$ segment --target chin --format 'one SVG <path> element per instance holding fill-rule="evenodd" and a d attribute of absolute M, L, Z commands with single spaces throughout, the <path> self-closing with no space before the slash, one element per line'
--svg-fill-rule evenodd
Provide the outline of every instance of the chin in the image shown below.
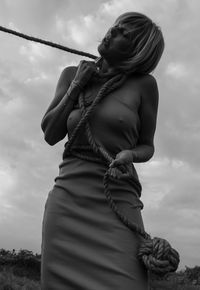
<path fill-rule="evenodd" d="M 100 55 L 103 56 L 102 53 L 104 53 L 104 48 L 102 43 L 99 44 L 97 49 Z"/>
<path fill-rule="evenodd" d="M 98 51 L 100 55 L 101 56 L 106 59 L 109 58 L 109 53 L 108 49 L 105 48 L 104 44 L 100 43 L 98 47 Z"/>
<path fill-rule="evenodd" d="M 97 48 L 99 53 L 101 57 L 103 57 L 110 66 L 115 66 L 116 64 L 116 60 L 118 59 L 114 52 L 112 51 L 102 43 L 100 43 Z"/>

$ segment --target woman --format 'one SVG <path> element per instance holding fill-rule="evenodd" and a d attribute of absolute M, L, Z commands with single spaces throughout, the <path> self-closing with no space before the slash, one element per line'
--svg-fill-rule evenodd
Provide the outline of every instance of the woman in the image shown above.
<path fill-rule="evenodd" d="M 59 174 L 55 179 L 55 183 L 47 198 L 43 220 L 42 237 L 42 254 L 41 277 L 42 290 L 123 290 L 148 290 L 148 277 L 146 269 L 137 256 L 137 251 L 140 244 L 140 237 L 137 233 L 130 230 L 120 221 L 109 206 L 104 193 L 103 176 L 108 169 L 110 175 L 109 186 L 113 199 L 121 211 L 140 228 L 144 230 L 141 212 L 143 205 L 140 199 L 141 193 L 141 186 L 133 162 L 146 162 L 153 156 L 154 150 L 153 142 L 156 125 L 158 102 L 158 91 L 155 78 L 150 74 L 158 64 L 164 48 L 164 41 L 160 28 L 145 15 L 133 12 L 128 12 L 120 16 L 111 27 L 98 47 L 100 58 L 97 63 L 90 61 L 81 61 L 78 67 L 68 67 L 63 70 L 57 85 L 55 96 L 44 116 L 41 124 L 47 144 L 53 145 L 60 141 L 68 134 L 68 141 L 65 145 L 62 162 L 59 167 Z M 88 159 L 83 158 L 84 147 Z M 122 167 L 127 169 L 126 173 L 122 172 Z"/>

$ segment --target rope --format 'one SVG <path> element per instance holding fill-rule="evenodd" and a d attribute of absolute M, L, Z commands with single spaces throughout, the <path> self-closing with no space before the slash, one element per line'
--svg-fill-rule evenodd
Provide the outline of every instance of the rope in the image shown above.
<path fill-rule="evenodd" d="M 122 85 L 126 79 L 126 75 L 119 74 L 114 76 L 103 85 L 89 108 L 86 110 L 86 104 L 82 94 L 79 97 L 79 102 L 82 116 L 68 141 L 65 145 L 65 149 L 63 155 L 63 159 L 68 155 L 73 155 L 84 160 L 99 162 L 103 162 L 108 166 L 114 159 L 104 148 L 97 143 L 91 131 L 91 127 L 89 122 L 89 118 L 94 111 L 98 103 L 107 95 L 114 90 Z M 155 237 L 152 240 L 151 236 L 136 224 L 128 220 L 128 219 L 118 208 L 111 195 L 109 188 L 110 168 L 105 173 L 103 178 L 104 192 L 109 205 L 118 218 L 130 229 L 142 236 L 143 239 L 138 250 L 138 257 L 144 264 L 149 271 L 160 275 L 164 275 L 177 270 L 180 259 L 178 252 L 172 248 L 167 240 Z M 0 26 L 1 31 L 15 35 L 31 41 L 37 42 L 72 53 L 94 59 L 98 57 L 91 54 L 66 47 L 52 42 L 29 36 L 7 28 Z M 79 132 L 85 125 L 86 133 L 89 145 L 77 145 L 73 144 Z M 127 168 L 120 165 L 119 169 L 126 174 Z M 140 183 L 136 180 L 136 184 L 140 189 Z M 127 174 L 127 178 L 133 178 L 133 176 Z M 89 152 L 93 152 L 91 156 L 89 156 Z M 84 150 L 88 154 L 83 154 Z"/>
<path fill-rule="evenodd" d="M 96 56 L 92 54 L 77 50 L 69 48 L 59 44 L 57 44 L 53 42 L 48 41 L 38 38 L 34 37 L 18 32 L 14 30 L 9 29 L 2 26 L 0 26 L 0 31 L 2 31 L 25 39 L 28 40 L 36 42 L 49 46 L 62 50 L 67 51 L 67 52 L 83 56 L 93 59 L 97 59 L 97 56 Z"/>
<path fill-rule="evenodd" d="M 68 141 L 65 145 L 65 149 L 63 155 L 63 159 L 68 155 L 73 155 L 84 160 L 87 160 L 97 162 L 103 162 L 108 166 L 114 159 L 104 148 L 97 143 L 91 131 L 91 126 L 89 120 L 89 118 L 94 111 L 97 104 L 109 93 L 121 85 L 127 78 L 123 75 L 117 75 L 108 81 L 100 90 L 89 108 L 86 108 L 85 101 L 82 92 L 79 97 L 79 103 L 81 111 L 81 118 L 71 135 Z M 142 236 L 143 239 L 138 250 L 138 257 L 148 270 L 161 276 L 177 270 L 180 259 L 178 252 L 174 249 L 171 246 L 165 239 L 157 238 L 158 237 L 153 238 L 135 223 L 129 220 L 118 208 L 111 195 L 109 188 L 109 182 L 110 174 L 108 169 L 105 173 L 103 178 L 104 192 L 109 205 L 118 218 L 130 229 Z M 73 144 L 80 130 L 83 130 L 84 125 L 86 130 L 86 134 L 89 145 L 77 145 Z M 120 167 L 122 173 L 126 173 L 126 169 L 122 166 Z M 140 187 L 139 181 L 135 180 L 139 184 L 135 183 Z M 133 178 L 133 176 L 127 176 L 127 178 Z"/>

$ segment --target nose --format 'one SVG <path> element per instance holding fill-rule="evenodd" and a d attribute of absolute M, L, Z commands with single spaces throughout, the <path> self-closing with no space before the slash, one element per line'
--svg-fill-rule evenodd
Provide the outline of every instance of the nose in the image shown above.
<path fill-rule="evenodd" d="M 118 32 L 118 27 L 117 26 L 113 26 L 112 28 L 111 26 L 110 34 L 111 32 L 111 36 L 116 36 L 117 30 Z"/>

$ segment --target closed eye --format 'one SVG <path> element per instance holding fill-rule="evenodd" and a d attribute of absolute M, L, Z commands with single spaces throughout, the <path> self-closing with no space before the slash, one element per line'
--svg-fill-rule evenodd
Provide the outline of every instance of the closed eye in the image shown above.
<path fill-rule="evenodd" d="M 115 25 L 117 26 L 113 26 L 109 31 L 110 33 L 113 37 L 117 36 L 118 33 L 120 33 L 127 39 L 131 41 L 131 36 L 129 31 L 126 31 L 128 30 L 124 27 L 119 25 Z"/>
<path fill-rule="evenodd" d="M 128 32 L 124 31 L 123 32 L 123 36 L 129 39 L 130 38 L 130 34 Z"/>
<path fill-rule="evenodd" d="M 130 34 L 131 33 L 127 31 L 124 27 L 120 27 L 120 31 L 124 37 L 130 40 L 131 40 Z"/>

